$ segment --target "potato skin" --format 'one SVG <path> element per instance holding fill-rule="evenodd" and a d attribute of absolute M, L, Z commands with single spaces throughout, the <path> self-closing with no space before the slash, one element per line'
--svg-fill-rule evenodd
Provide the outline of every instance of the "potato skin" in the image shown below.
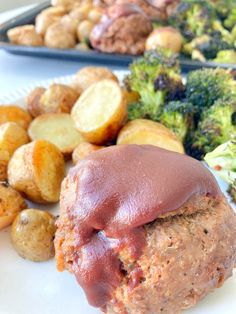
<path fill-rule="evenodd" d="M 7 122 L 14 122 L 18 124 L 22 127 L 27 130 L 30 123 L 31 123 L 32 119 L 29 113 L 27 112 L 23 109 L 19 107 L 13 105 L 3 106 L 5 105 L 0 105 L 0 125 Z"/>
<path fill-rule="evenodd" d="M 78 26 L 77 31 L 77 35 L 78 39 L 80 42 L 84 41 L 88 39 L 94 27 L 94 23 L 92 21 L 88 20 L 83 20 Z"/>
<path fill-rule="evenodd" d="M 11 186 L 21 193 L 23 193 L 29 200 L 40 203 L 53 203 L 59 200 L 60 189 L 61 183 L 65 175 L 65 164 L 63 156 L 56 146 L 44 140 L 38 140 L 22 146 L 16 150 L 11 159 L 8 166 L 8 179 Z"/>
<path fill-rule="evenodd" d="M 84 143 L 80 143 L 74 150 L 72 154 L 72 158 L 73 164 L 75 164 L 79 161 L 85 158 L 92 153 L 98 150 L 105 148 L 105 146 L 101 146 L 92 144 L 87 142 L 82 142 Z"/>
<path fill-rule="evenodd" d="M 66 10 L 61 7 L 49 7 L 49 8 L 42 11 L 41 12 L 41 13 L 36 16 L 35 24 L 36 32 L 41 35 L 44 36 L 49 26 L 53 24 L 59 20 L 60 18 L 61 17 L 66 14 Z"/>
<path fill-rule="evenodd" d="M 43 39 L 41 35 L 36 32 L 35 27 L 34 25 L 22 25 L 24 26 L 20 26 L 10 29 L 7 33 L 9 40 L 14 44 L 26 46 L 43 46 Z"/>
<path fill-rule="evenodd" d="M 81 94 L 81 93 L 93 84 L 104 79 L 110 79 L 116 81 L 114 82 L 118 82 L 118 78 L 107 68 L 103 67 L 95 67 L 89 66 L 83 68 L 77 72 L 76 76 L 72 85 L 77 91 L 77 92 Z"/>
<path fill-rule="evenodd" d="M 24 130 L 21 126 L 14 122 L 8 122 L 1 125 L 0 126 L 0 150 L 6 151 L 8 152 L 10 157 L 11 157 L 16 149 L 25 144 L 29 142 L 29 138 L 25 129 Z"/>
<path fill-rule="evenodd" d="M 46 89 L 47 88 L 40 87 L 36 87 L 28 96 L 26 100 L 27 104 L 27 107 L 28 111 L 34 118 L 40 115 L 41 114 L 41 110 L 40 103 L 42 95 L 45 93 Z"/>
<path fill-rule="evenodd" d="M 120 131 L 117 138 L 117 145 L 126 144 L 145 144 L 157 146 L 165 149 L 181 153 L 184 153 L 184 149 L 183 145 L 177 138 L 173 132 L 160 123 L 149 120 L 143 119 L 137 119 L 128 122 Z"/>
<path fill-rule="evenodd" d="M 7 179 L 7 171 L 8 163 L 10 159 L 10 155 L 7 151 L 3 150 L 0 150 L 0 181 L 6 181 Z"/>
<path fill-rule="evenodd" d="M 73 48 L 75 47 L 76 43 L 76 39 L 75 35 L 69 32 L 68 31 L 66 27 L 65 27 L 60 21 L 53 24 L 47 29 L 44 40 L 45 40 L 45 45 L 50 48 L 68 49 Z"/>
<path fill-rule="evenodd" d="M 0 230 L 7 226 L 11 224 L 18 213 L 22 210 L 27 208 L 27 205 L 25 201 L 22 196 L 18 192 L 8 185 L 6 183 L 0 182 L 0 201 L 1 199 L 0 206 Z"/>
<path fill-rule="evenodd" d="M 37 262 L 46 261 L 52 258 L 55 253 L 53 240 L 56 229 L 54 217 L 48 212 L 40 210 L 34 209 L 28 209 L 23 211 L 17 215 L 11 228 L 11 240 L 14 247 L 20 256 L 26 259 Z"/>

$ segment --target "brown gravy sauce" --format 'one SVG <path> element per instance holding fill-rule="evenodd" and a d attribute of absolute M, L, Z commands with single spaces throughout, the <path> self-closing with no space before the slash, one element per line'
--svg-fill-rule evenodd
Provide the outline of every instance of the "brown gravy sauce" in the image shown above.
<path fill-rule="evenodd" d="M 102 307 L 111 297 L 114 290 L 119 284 L 122 277 L 121 265 L 118 256 L 120 250 L 125 247 L 134 258 L 138 258 L 142 253 L 145 243 L 145 238 L 143 225 L 153 221 L 161 215 L 179 209 L 192 195 L 205 195 L 217 198 L 221 193 L 214 177 L 200 162 L 185 155 L 172 152 L 148 145 L 121 145 L 104 149 L 94 153 L 71 169 L 64 183 L 67 192 L 61 195 L 61 206 L 65 206 L 70 218 L 74 222 L 75 240 L 75 252 L 73 269 L 78 282 L 84 290 L 90 304 L 97 307 Z M 138 273 L 133 276 L 134 285 L 142 274 Z"/>

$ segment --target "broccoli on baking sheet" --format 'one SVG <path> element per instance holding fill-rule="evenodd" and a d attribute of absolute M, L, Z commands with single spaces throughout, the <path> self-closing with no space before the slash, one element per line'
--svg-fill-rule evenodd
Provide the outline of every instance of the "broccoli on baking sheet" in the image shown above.
<path fill-rule="evenodd" d="M 216 171 L 222 179 L 224 179 L 230 185 L 229 188 L 229 192 L 232 196 L 233 199 L 236 203 L 236 138 L 219 145 L 215 150 L 205 155 L 204 159 L 210 167 Z"/>
<path fill-rule="evenodd" d="M 201 118 L 196 131 L 193 134 L 191 150 L 191 155 L 198 159 L 202 159 L 206 153 L 210 152 L 216 148 L 219 145 L 229 140 L 232 136 L 236 134 L 236 99 L 219 99 L 208 109 L 203 111 Z"/>
<path fill-rule="evenodd" d="M 232 49 L 230 50 L 223 50 L 218 52 L 216 58 L 212 60 L 215 62 L 222 63 L 236 64 L 236 51 Z"/>
<path fill-rule="evenodd" d="M 157 51 L 149 51 L 144 54 L 144 56 L 137 59 L 130 65 L 130 73 L 125 80 L 125 84 L 132 90 L 138 92 L 140 95 L 140 104 L 138 107 L 132 106 L 129 111 L 131 116 L 135 115 L 135 117 L 145 117 L 154 120 L 158 120 L 158 118 L 161 113 L 163 105 L 170 100 L 182 99 L 184 92 L 184 87 L 180 73 L 180 69 L 177 56 L 170 51 L 165 49 L 160 49 Z M 138 111 L 140 112 L 140 116 L 138 116 Z"/>

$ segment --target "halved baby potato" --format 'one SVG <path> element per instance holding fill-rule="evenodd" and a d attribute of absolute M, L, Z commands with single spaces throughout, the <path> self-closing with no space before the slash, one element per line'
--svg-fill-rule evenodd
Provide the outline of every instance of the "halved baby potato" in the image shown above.
<path fill-rule="evenodd" d="M 86 142 L 82 142 L 77 146 L 73 152 L 72 157 L 73 164 L 75 164 L 79 161 L 85 158 L 92 153 L 103 148 L 105 148 L 105 146 L 101 146 L 93 144 Z"/>
<path fill-rule="evenodd" d="M 14 44 L 26 46 L 43 46 L 43 37 L 39 34 L 37 33 L 34 25 L 22 25 L 10 29 L 7 31 L 7 35 L 11 43 L 12 42 Z"/>
<path fill-rule="evenodd" d="M 27 130 L 30 123 L 31 123 L 32 119 L 28 112 L 21 108 L 17 106 L 11 105 L 6 106 L 4 105 L 0 105 L 0 125 L 7 122 L 15 122 L 25 129 Z"/>
<path fill-rule="evenodd" d="M 83 137 L 75 127 L 75 124 L 72 119 L 70 115 L 65 113 L 59 113 L 55 114 L 46 114 L 38 116 L 31 124 L 28 131 L 29 135 L 32 140 L 42 139 L 52 143 L 64 154 L 71 154 L 75 148 L 78 144 L 84 141 Z"/>
<path fill-rule="evenodd" d="M 13 188 L 22 193 L 31 201 L 42 203 L 50 203 L 57 202 L 59 198 L 61 183 L 65 175 L 65 164 L 63 156 L 56 146 L 44 140 L 38 140 L 31 143 L 24 145 L 17 149 L 10 160 L 8 167 L 8 177 L 9 183 Z"/>
<path fill-rule="evenodd" d="M 10 157 L 11 157 L 15 150 L 19 147 L 29 142 L 29 138 L 25 129 L 24 130 L 21 126 L 14 122 L 8 122 L 1 125 L 0 126 L 0 150 L 8 152 Z"/>
<path fill-rule="evenodd" d="M 86 90 L 84 92 L 74 106 L 71 113 L 77 129 L 84 137 L 89 142 L 100 145 L 112 140 L 116 137 L 119 130 L 123 124 L 127 116 L 127 104 L 123 92 L 118 84 L 112 80 L 103 80 L 93 84 Z"/>
<path fill-rule="evenodd" d="M 42 112 L 41 108 L 40 103 L 42 96 L 46 91 L 46 88 L 42 87 L 37 87 L 33 90 L 32 90 L 26 99 L 27 107 L 29 113 L 34 117 L 36 117 L 43 113 Z"/>
<path fill-rule="evenodd" d="M 18 192 L 8 185 L 4 183 L 0 182 L 0 201 L 1 199 L 0 206 L 0 230 L 6 227 L 12 223 L 18 213 L 22 210 L 27 208 L 27 205 L 25 201 L 19 192 Z"/>
<path fill-rule="evenodd" d="M 181 153 L 184 153 L 184 148 L 181 142 L 177 138 L 172 131 L 171 131 L 163 125 L 159 123 L 149 120 L 141 119 L 137 119 L 127 123 L 120 131 L 117 140 L 117 145 L 124 144 L 145 144 L 157 146 L 165 149 Z"/>

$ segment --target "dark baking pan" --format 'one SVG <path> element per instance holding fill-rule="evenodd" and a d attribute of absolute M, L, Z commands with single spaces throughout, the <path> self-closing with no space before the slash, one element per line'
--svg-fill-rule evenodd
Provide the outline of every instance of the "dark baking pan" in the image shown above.
<path fill-rule="evenodd" d="M 34 23 L 36 15 L 40 13 L 44 9 L 50 6 L 50 2 L 47 1 L 29 10 L 24 13 L 17 16 L 11 19 L 5 23 L 0 25 L 0 48 L 12 54 L 21 55 L 62 59 L 66 60 L 83 62 L 88 63 L 101 64 L 109 66 L 109 65 L 113 65 L 126 67 L 136 57 L 134 56 L 117 54 L 113 54 L 101 53 L 97 51 L 93 50 L 85 51 L 81 51 L 74 49 L 53 49 L 45 47 L 30 47 L 14 45 L 10 43 L 7 37 L 7 31 L 11 28 L 21 25 Z M 219 64 L 212 62 L 206 62 L 204 63 L 187 59 L 180 58 L 180 63 L 183 71 L 187 72 L 191 70 L 198 69 L 204 67 L 213 68 L 217 67 L 230 68 L 236 71 L 236 65 L 223 64 Z"/>

